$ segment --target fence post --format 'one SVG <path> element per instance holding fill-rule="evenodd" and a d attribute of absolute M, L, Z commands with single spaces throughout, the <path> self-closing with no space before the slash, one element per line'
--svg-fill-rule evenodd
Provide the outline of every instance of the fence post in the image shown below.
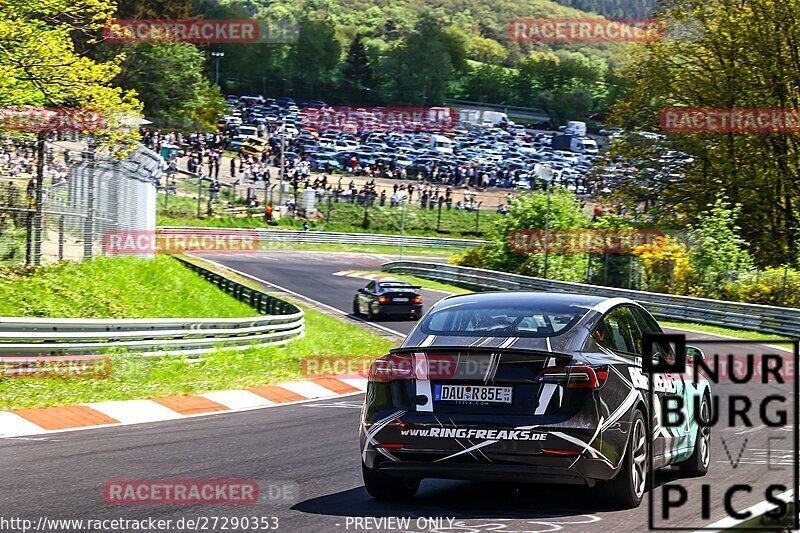
<path fill-rule="evenodd" d="M 42 131 L 37 134 L 37 161 L 36 178 L 35 201 L 34 231 L 33 242 L 33 264 L 37 266 L 41 264 L 43 229 L 43 188 L 45 157 L 45 150 L 46 132 Z"/>
<path fill-rule="evenodd" d="M 92 136 L 89 141 L 88 159 L 87 188 L 87 202 L 86 217 L 84 227 L 84 259 L 88 259 L 92 257 L 93 251 L 94 227 L 94 191 L 95 185 L 94 181 L 95 175 L 95 143 Z"/>
<path fill-rule="evenodd" d="M 202 192 L 202 178 L 198 178 L 198 195 L 197 214 L 197 218 L 201 218 L 201 214 Z"/>
<path fill-rule="evenodd" d="M 62 214 L 59 219 L 58 234 L 58 260 L 63 262 L 64 254 L 64 249 L 65 227 L 65 218 Z"/>

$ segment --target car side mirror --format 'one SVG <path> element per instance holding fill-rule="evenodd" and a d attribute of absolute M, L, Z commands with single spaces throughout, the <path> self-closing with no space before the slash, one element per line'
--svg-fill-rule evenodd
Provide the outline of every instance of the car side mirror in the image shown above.
<path fill-rule="evenodd" d="M 687 345 L 686 348 L 687 361 L 695 361 L 696 359 L 700 359 L 705 360 L 705 354 L 699 347 Z"/>

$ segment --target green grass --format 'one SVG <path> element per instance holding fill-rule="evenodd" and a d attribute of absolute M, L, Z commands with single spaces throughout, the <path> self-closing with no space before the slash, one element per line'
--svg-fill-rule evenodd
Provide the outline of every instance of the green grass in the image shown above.
<path fill-rule="evenodd" d="M 299 379 L 301 375 L 301 360 L 310 357 L 331 357 L 346 359 L 374 358 L 383 354 L 397 344 L 353 324 L 336 319 L 302 305 L 297 305 L 305 312 L 306 336 L 285 345 L 250 349 L 239 351 L 221 349 L 214 353 L 203 355 L 199 361 L 188 360 L 180 356 L 148 357 L 122 352 L 109 352 L 113 367 L 110 376 L 104 379 L 12 379 L 0 380 L 0 409 L 26 408 L 114 400 L 121 400 L 244 388 Z M 263 289 L 260 284 L 212 266 L 210 268 L 253 288 Z M 166 258 L 192 276 L 198 277 L 172 258 Z M 255 315 L 255 311 L 247 307 L 247 316 Z M 200 259 L 192 258 L 194 262 L 206 263 Z M 207 289 L 218 290 L 208 283 Z"/>
<path fill-rule="evenodd" d="M 197 274 L 189 270 L 172 257 L 159 255 L 153 260 L 124 257 L 102 257 L 86 262 L 65 262 L 52 266 L 33 268 L 0 268 L 0 316 L 48 317 L 53 318 L 163 318 L 244 317 L 257 314 L 253 309 L 205 281 Z"/>
<path fill-rule="evenodd" d="M 114 400 L 121 400 L 244 388 L 299 379 L 301 374 L 300 360 L 308 357 L 373 358 L 382 355 L 396 345 L 392 342 L 352 324 L 347 324 L 301 305 L 306 317 L 306 337 L 281 346 L 255 348 L 239 351 L 223 350 L 203 355 L 200 361 L 187 360 L 180 356 L 150 357 L 120 353 L 110 355 L 112 363 L 110 377 L 103 379 L 12 379 L 0 380 L 0 409 L 26 408 Z"/>
<path fill-rule="evenodd" d="M 352 204 L 333 204 L 329 223 L 326 222 L 327 204 L 323 202 L 317 205 L 319 217 L 310 219 L 289 216 L 276 222 L 277 227 L 288 229 L 300 229 L 306 221 L 312 229 L 324 231 L 358 233 L 400 234 L 402 226 L 406 235 L 449 237 L 454 238 L 483 238 L 483 234 L 501 215 L 491 211 L 481 211 L 477 221 L 481 235 L 475 235 L 476 213 L 471 212 L 442 209 L 440 232 L 437 228 L 438 209 L 431 210 L 413 206 L 407 206 L 404 227 L 402 220 L 402 209 L 374 206 L 367 209 L 368 213 L 365 224 L 364 207 Z M 214 202 L 214 216 L 206 216 L 207 207 L 205 199 L 201 206 L 201 217 L 197 217 L 197 201 L 185 196 L 170 196 L 164 209 L 164 197 L 162 193 L 158 198 L 157 225 L 162 226 L 202 226 L 248 228 L 266 227 L 261 210 L 257 210 L 257 216 L 233 216 L 221 214 L 224 203 Z"/>
<path fill-rule="evenodd" d="M 269 243 L 266 245 L 262 245 L 262 250 L 288 250 L 353 253 L 379 254 L 393 256 L 398 260 L 400 251 L 399 246 L 375 245 L 335 244 L 334 243 L 314 244 L 292 243 Z M 449 258 L 458 252 L 452 249 L 442 249 L 422 247 L 417 247 L 403 246 L 403 258 L 416 257 L 426 257 Z"/>
<path fill-rule="evenodd" d="M 771 334 L 765 334 L 757 332 L 744 330 L 735 330 L 723 327 L 684 322 L 662 321 L 658 322 L 663 326 L 669 328 L 673 328 L 704 333 L 720 335 L 758 341 L 793 340 L 783 336 Z M 691 337 L 691 333 L 689 333 L 688 337 Z"/>

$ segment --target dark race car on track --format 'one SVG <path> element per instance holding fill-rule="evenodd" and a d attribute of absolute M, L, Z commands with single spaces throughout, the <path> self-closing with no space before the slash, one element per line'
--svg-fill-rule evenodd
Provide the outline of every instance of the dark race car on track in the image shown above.
<path fill-rule="evenodd" d="M 385 279 L 373 281 L 364 288 L 360 289 L 353 299 L 353 315 L 365 315 L 371 319 L 388 317 L 416 319 L 422 315 L 422 298 L 418 291 L 419 287 L 414 286 L 407 282 L 396 280 Z"/>
<path fill-rule="evenodd" d="M 703 475 L 709 467 L 710 428 L 698 426 L 692 401 L 696 395 L 703 420 L 709 420 L 710 392 L 708 381 L 700 380 L 697 385 L 676 375 L 662 374 L 654 383 L 655 406 L 648 406 L 648 381 L 641 368 L 642 332 L 662 333 L 659 324 L 643 307 L 627 299 L 561 294 L 510 292 L 454 296 L 439 301 L 414 328 L 400 347 L 372 363 L 360 425 L 363 479 L 368 492 L 375 498 L 413 497 L 422 478 L 437 478 L 597 485 L 617 503 L 630 507 L 638 506 L 645 491 L 650 453 L 656 468 L 677 464 L 683 472 Z M 659 426 L 661 403 L 666 392 L 685 395 L 687 410 L 683 427 Z M 670 360 L 676 354 L 657 350 L 654 357 Z M 647 421 L 653 424 L 653 442 L 647 438 Z"/>

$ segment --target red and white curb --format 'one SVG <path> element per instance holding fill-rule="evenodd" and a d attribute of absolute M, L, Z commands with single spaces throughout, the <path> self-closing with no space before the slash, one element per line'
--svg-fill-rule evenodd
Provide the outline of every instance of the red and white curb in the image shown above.
<path fill-rule="evenodd" d="M 371 280 L 395 280 L 397 279 L 387 275 L 372 273 L 364 271 L 350 270 L 345 270 L 333 273 L 333 276 L 348 277 L 364 279 Z"/>
<path fill-rule="evenodd" d="M 261 386 L 243 390 L 228 390 L 144 399 L 98 402 L 85 404 L 0 411 L 0 438 L 28 436 L 54 432 L 155 422 L 207 415 L 250 410 L 363 393 L 367 387 L 367 380 L 359 375 L 340 375 L 332 377 L 321 377 L 317 379 Z"/>

